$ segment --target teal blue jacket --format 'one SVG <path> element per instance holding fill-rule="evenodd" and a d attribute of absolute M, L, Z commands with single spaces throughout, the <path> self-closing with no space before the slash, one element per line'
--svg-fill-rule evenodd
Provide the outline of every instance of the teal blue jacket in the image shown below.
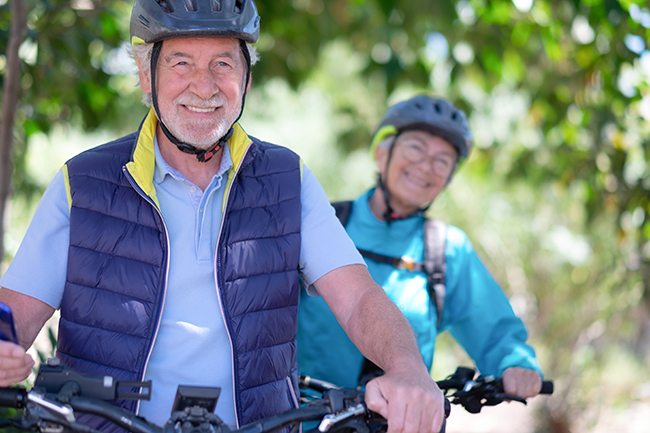
<path fill-rule="evenodd" d="M 427 290 L 425 273 L 397 269 L 390 265 L 365 259 L 371 275 L 404 314 L 412 326 L 425 363 L 430 370 L 433 361 L 436 338 L 439 332 L 448 330 L 469 354 L 482 374 L 500 376 L 506 368 L 517 366 L 541 371 L 532 347 L 526 344 L 527 332 L 521 320 L 515 315 L 507 298 L 481 262 L 464 232 L 454 226 L 448 226 L 446 241 L 446 294 L 440 329 L 436 329 L 437 313 Z M 300 372 L 345 387 L 355 387 L 363 358 L 342 329 L 322 298 L 310 296 L 303 290 L 300 298 L 298 341 L 298 363 Z M 368 201 L 374 190 L 373 188 L 354 202 L 346 229 L 357 248 L 394 257 L 407 256 L 421 262 L 424 258 L 423 217 L 413 217 L 387 224 L 378 220 L 371 214 Z"/>

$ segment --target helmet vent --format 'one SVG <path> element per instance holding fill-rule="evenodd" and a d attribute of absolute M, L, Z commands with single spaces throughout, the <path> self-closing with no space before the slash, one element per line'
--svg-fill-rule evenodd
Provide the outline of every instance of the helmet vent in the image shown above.
<path fill-rule="evenodd" d="M 222 7 L 221 4 L 221 0 L 212 0 L 212 11 L 215 12 L 221 12 Z"/>
<path fill-rule="evenodd" d="M 193 12 L 197 10 L 195 3 L 195 0 L 184 0 L 184 4 L 186 11 L 191 12 Z"/>
<path fill-rule="evenodd" d="M 142 25 L 148 28 L 150 27 L 150 23 L 149 22 L 143 15 L 139 15 L 138 18 L 138 19 Z"/>
<path fill-rule="evenodd" d="M 440 105 L 438 103 L 434 103 L 433 106 L 436 112 L 439 114 L 442 112 Z"/>
<path fill-rule="evenodd" d="M 455 121 L 458 119 L 458 113 L 455 111 L 454 111 L 451 116 L 451 118 L 454 122 Z"/>
<path fill-rule="evenodd" d="M 244 7 L 244 1 L 240 0 L 236 0 L 234 6 L 234 13 L 239 14 L 243 11 Z"/>
<path fill-rule="evenodd" d="M 169 3 L 168 5 L 168 2 L 164 0 L 157 0 L 157 2 L 158 4 L 165 13 L 172 13 L 173 11 L 173 9 Z"/>

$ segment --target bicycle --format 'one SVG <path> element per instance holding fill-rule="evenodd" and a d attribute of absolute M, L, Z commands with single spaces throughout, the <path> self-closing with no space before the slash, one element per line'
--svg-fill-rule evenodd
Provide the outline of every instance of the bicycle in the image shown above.
<path fill-rule="evenodd" d="M 366 408 L 362 390 L 340 388 L 333 385 L 304 376 L 300 377 L 300 389 L 316 391 L 317 395 L 301 393 L 302 407 L 248 424 L 236 430 L 232 429 L 213 413 L 219 393 L 219 388 L 179 386 L 171 416 L 164 426 L 155 425 L 122 408 L 112 405 L 111 401 L 125 399 L 148 400 L 151 395 L 151 381 L 137 382 L 118 381 L 109 376 L 101 377 L 81 374 L 58 363 L 55 358 L 40 366 L 33 388 L 28 391 L 21 386 L 0 389 L 0 407 L 23 409 L 23 416 L 11 419 L 0 419 L 0 428 L 13 427 L 23 431 L 46 433 L 100 433 L 76 419 L 80 413 L 97 415 L 132 433 L 273 433 L 288 427 L 292 433 L 297 432 L 302 422 L 319 421 L 318 428 L 308 431 L 312 433 L 384 433 L 387 429 L 387 420 Z M 491 381 L 470 377 L 470 369 L 459 368 L 456 373 L 438 384 L 445 393 L 452 388 L 457 390 L 446 403 L 445 416 L 449 416 L 450 404 L 461 404 L 466 408 L 471 407 L 497 404 L 506 399 L 521 401 L 521 399 L 498 392 L 498 381 Z"/>
<path fill-rule="evenodd" d="M 321 431 L 332 433 L 345 431 L 355 419 L 360 421 L 355 431 L 359 433 L 370 432 L 363 429 L 365 416 L 378 420 L 377 426 L 385 426 L 372 432 L 386 431 L 387 424 L 386 420 L 368 410 L 363 402 L 363 394 L 355 390 L 332 389 L 302 407 L 254 422 L 233 430 L 213 413 L 219 393 L 219 388 L 179 386 L 170 419 L 162 427 L 149 422 L 122 408 L 112 405 L 111 401 L 127 399 L 148 400 L 151 395 L 151 381 L 137 382 L 118 381 L 109 376 L 101 377 L 81 374 L 68 367 L 61 365 L 55 358 L 40 366 L 34 385 L 30 391 L 21 386 L 0 389 L 0 407 L 23 409 L 23 416 L 11 419 L 0 419 L 0 428 L 12 427 L 24 431 L 47 433 L 100 433 L 76 419 L 79 414 L 90 414 L 99 416 L 132 433 L 273 433 L 287 427 L 291 428 L 292 433 L 297 432 L 301 423 L 307 421 L 320 421 L 324 426 Z"/>

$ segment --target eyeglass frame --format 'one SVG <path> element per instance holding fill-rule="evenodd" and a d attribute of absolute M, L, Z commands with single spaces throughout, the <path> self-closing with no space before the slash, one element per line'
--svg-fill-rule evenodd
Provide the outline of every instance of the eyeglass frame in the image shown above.
<path fill-rule="evenodd" d="M 440 152 L 430 155 L 423 149 L 427 146 L 423 144 L 416 144 L 413 142 L 419 142 L 420 140 L 409 138 L 396 137 L 393 147 L 400 147 L 401 149 L 400 153 L 406 160 L 412 163 L 421 163 L 426 156 L 429 160 L 429 164 L 434 174 L 445 179 L 452 175 L 458 161 L 458 157 L 449 155 L 448 153 Z M 436 165 L 438 163 L 445 163 L 447 158 L 440 158 L 440 156 L 445 156 L 449 158 L 449 167 L 441 167 L 440 164 Z M 407 151 L 411 149 L 417 152 L 417 154 Z M 409 142 L 414 144 L 409 146 Z"/>

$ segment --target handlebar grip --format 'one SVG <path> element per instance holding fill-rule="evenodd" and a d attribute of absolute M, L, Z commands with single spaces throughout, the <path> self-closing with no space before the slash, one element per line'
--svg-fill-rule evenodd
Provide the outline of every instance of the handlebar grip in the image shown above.
<path fill-rule="evenodd" d="M 542 384 L 541 391 L 540 389 L 540 394 L 549 394 L 547 395 L 553 394 L 554 389 L 554 385 L 552 381 L 543 381 Z"/>
<path fill-rule="evenodd" d="M 0 388 L 0 407 L 20 409 L 24 408 L 27 401 L 27 391 L 23 388 L 16 388 L 18 387 L 11 388 Z"/>

